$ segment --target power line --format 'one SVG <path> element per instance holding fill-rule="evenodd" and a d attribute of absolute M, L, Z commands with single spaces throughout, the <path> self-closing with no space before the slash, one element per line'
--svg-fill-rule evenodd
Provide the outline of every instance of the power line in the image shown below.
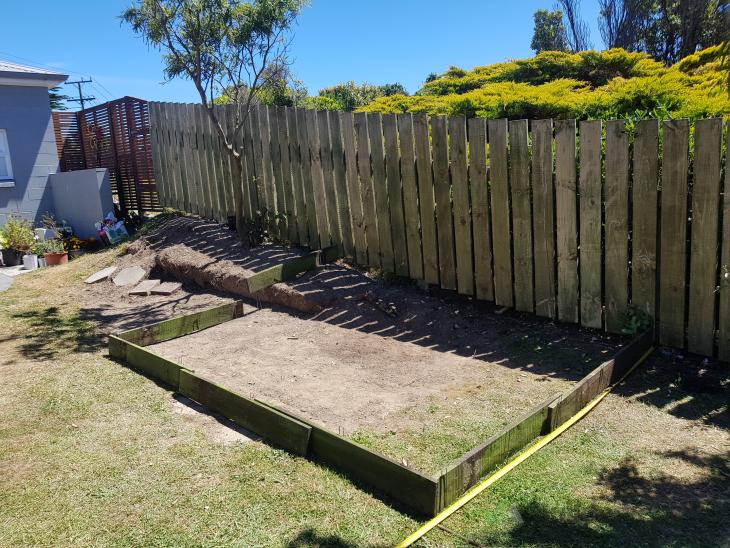
<path fill-rule="evenodd" d="M 109 95 L 100 89 L 100 85 L 98 81 L 96 81 L 91 84 L 92 88 L 97 94 L 101 95 L 104 100 L 107 101 L 111 101 L 112 99 Z"/>
<path fill-rule="evenodd" d="M 16 55 L 9 52 L 0 51 L 0 55 L 10 59 L 14 59 L 20 62 L 27 63 L 33 66 L 56 72 L 64 72 L 79 77 L 82 81 L 84 78 L 82 73 L 75 71 L 46 65 L 37 61 Z M 94 80 L 93 83 L 89 82 L 98 95 L 101 95 L 105 100 L 110 101 L 114 99 L 113 94 L 98 80 Z M 79 102 L 78 99 L 69 99 L 70 101 Z M 94 76 L 89 76 L 90 81 Z M 66 82 L 70 84 L 75 82 Z M 92 98 L 91 100 L 96 100 L 96 98 Z"/>

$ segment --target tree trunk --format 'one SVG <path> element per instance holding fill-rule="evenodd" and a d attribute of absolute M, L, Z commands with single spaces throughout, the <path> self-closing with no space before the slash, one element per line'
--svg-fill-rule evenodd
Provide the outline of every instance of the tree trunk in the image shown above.
<path fill-rule="evenodd" d="M 243 210 L 243 187 L 244 183 L 243 176 L 243 156 L 239 155 L 238 157 L 232 156 L 231 161 L 233 172 L 234 209 L 236 230 L 240 240 L 247 246 L 251 244 L 250 239 L 249 231 L 244 219 Z"/>

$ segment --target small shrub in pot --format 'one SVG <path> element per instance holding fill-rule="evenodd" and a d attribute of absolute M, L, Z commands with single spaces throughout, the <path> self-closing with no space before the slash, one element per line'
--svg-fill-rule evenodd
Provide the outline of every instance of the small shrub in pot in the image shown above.
<path fill-rule="evenodd" d="M 12 266 L 21 264 L 23 255 L 30 251 L 35 242 L 35 235 L 31 223 L 27 220 L 11 217 L 0 230 L 0 239 L 2 242 L 3 252 L 3 261 L 8 266 Z"/>

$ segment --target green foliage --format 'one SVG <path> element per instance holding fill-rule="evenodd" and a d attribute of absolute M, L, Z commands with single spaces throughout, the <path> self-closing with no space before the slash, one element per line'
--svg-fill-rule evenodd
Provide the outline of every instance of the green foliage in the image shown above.
<path fill-rule="evenodd" d="M 321 89 L 318 96 L 306 98 L 304 105 L 308 108 L 351 111 L 368 104 L 380 97 L 388 97 L 398 95 L 407 95 L 405 88 L 399 83 L 380 85 L 374 85 L 367 83 L 357 84 L 353 80 L 327 88 Z"/>
<path fill-rule="evenodd" d="M 66 95 L 61 93 L 61 88 L 58 86 L 49 89 L 49 96 L 50 108 L 55 111 L 62 110 L 68 110 L 65 101 L 70 97 Z"/>
<path fill-rule="evenodd" d="M 620 47 L 632 51 L 642 51 L 665 63 L 672 64 L 694 53 L 698 50 L 719 44 L 727 38 L 728 18 L 728 0 L 609 0 L 600 0 L 599 29 L 607 47 Z"/>
<path fill-rule="evenodd" d="M 438 78 L 429 82 L 414 96 L 396 95 L 378 98 L 360 110 L 386 113 L 423 112 L 431 114 L 472 116 L 488 118 L 552 118 L 602 119 L 644 116 L 659 116 L 663 118 L 725 116 L 730 112 L 730 97 L 724 90 L 725 74 L 720 68 L 722 56 L 719 46 L 698 52 L 670 68 L 642 53 L 634 53 L 619 49 L 573 53 L 548 51 L 530 58 L 477 67 L 469 72 L 452 67 Z"/>
<path fill-rule="evenodd" d="M 11 249 L 19 251 L 29 251 L 35 242 L 35 237 L 32 225 L 28 220 L 12 217 L 0 228 L 0 240 L 3 244 L 3 248 Z"/>
<path fill-rule="evenodd" d="M 214 85 L 222 80 L 235 85 L 240 83 L 241 75 L 236 71 L 243 67 L 255 68 L 256 57 L 273 53 L 277 42 L 288 29 L 298 14 L 303 4 L 302 0 L 253 0 L 249 2 L 237 0 L 137 0 L 134 5 L 123 12 L 121 19 L 128 24 L 150 44 L 164 50 L 165 74 L 168 78 L 184 77 L 199 83 Z M 260 59 L 263 69 L 257 73 L 259 77 L 268 66 L 265 59 Z"/>
<path fill-rule="evenodd" d="M 652 319 L 647 312 L 640 308 L 633 305 L 630 305 L 622 316 L 622 332 L 631 335 L 635 335 L 650 328 L 653 323 Z"/>
<path fill-rule="evenodd" d="M 256 102 L 263 105 L 296 107 L 302 106 L 307 96 L 307 91 L 303 83 L 292 75 L 287 67 L 276 67 L 276 70 L 271 69 L 265 72 L 259 87 L 253 91 L 253 96 Z M 245 85 L 242 89 L 235 91 L 231 88 L 224 89 L 220 96 L 212 100 L 216 104 L 234 104 L 237 97 L 245 97 L 248 91 Z"/>
<path fill-rule="evenodd" d="M 54 253 L 65 253 L 66 249 L 63 240 L 59 238 L 55 238 L 37 242 L 32 246 L 33 253 L 39 255 Z"/>
<path fill-rule="evenodd" d="M 632 53 L 619 49 L 614 49 L 601 52 L 593 51 L 585 51 L 577 53 L 547 51 L 530 58 L 478 67 L 469 72 L 452 67 L 440 77 L 425 84 L 419 95 L 446 95 L 452 93 L 462 93 L 481 88 L 487 84 L 499 82 L 513 82 L 537 85 L 564 78 L 573 79 L 585 82 L 594 87 L 601 86 L 616 77 L 628 78 L 658 74 L 665 72 L 667 67 L 642 53 Z"/>
<path fill-rule="evenodd" d="M 565 28 L 563 22 L 563 12 L 559 10 L 551 11 L 543 9 L 539 9 L 534 14 L 534 31 L 531 43 L 531 48 L 537 53 L 545 51 L 566 51 L 568 47 Z"/>
<path fill-rule="evenodd" d="M 272 242 L 273 238 L 270 232 L 271 227 L 276 225 L 279 222 L 285 220 L 286 215 L 282 213 L 273 213 L 265 208 L 255 211 L 255 218 L 251 220 L 247 219 L 244 221 L 248 238 L 248 243 L 253 247 Z"/>

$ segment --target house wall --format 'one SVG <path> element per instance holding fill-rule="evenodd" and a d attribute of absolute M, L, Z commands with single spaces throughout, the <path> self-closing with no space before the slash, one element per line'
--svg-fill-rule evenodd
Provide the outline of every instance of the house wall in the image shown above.
<path fill-rule="evenodd" d="M 9 215 L 17 215 L 40 224 L 42 214 L 53 211 L 53 199 L 49 182 L 49 174 L 57 172 L 59 164 L 47 89 L 43 87 L 0 86 L 0 128 L 6 129 L 14 179 L 14 187 L 0 186 L 0 227 L 4 224 Z"/>
<path fill-rule="evenodd" d="M 106 213 L 115 211 L 107 168 L 98 168 L 67 172 L 60 172 L 50 176 L 54 207 L 57 220 L 65 220 L 74 230 L 76 236 L 83 239 L 97 236 L 95 223 L 103 220 Z"/>

